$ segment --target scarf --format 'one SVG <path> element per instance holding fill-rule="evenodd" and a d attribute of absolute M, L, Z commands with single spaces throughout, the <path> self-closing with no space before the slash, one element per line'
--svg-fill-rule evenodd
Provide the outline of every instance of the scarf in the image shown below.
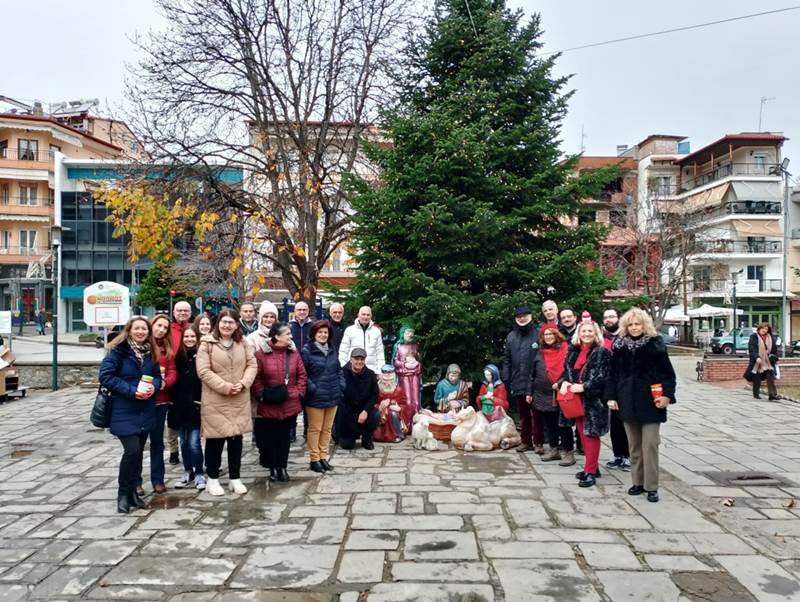
<path fill-rule="evenodd" d="M 627 348 L 628 350 L 633 352 L 647 344 L 651 339 L 651 337 L 642 335 L 638 337 L 633 337 L 627 334 L 626 336 L 617 338 L 612 345 L 612 349 L 618 349 Z"/>
<path fill-rule="evenodd" d="M 759 357 L 761 359 L 761 363 L 758 367 L 756 371 L 760 373 L 773 369 L 772 365 L 769 359 L 769 356 L 772 352 L 772 338 L 770 333 L 763 337 L 759 333 L 758 337 Z"/>
<path fill-rule="evenodd" d="M 329 352 L 329 346 L 327 343 L 323 344 L 316 341 L 314 343 L 317 348 L 327 357 L 327 356 Z"/>
<path fill-rule="evenodd" d="M 551 384 L 558 382 L 564 371 L 564 364 L 566 356 L 567 344 L 562 344 L 557 347 L 543 347 L 542 351 L 547 377 Z"/>
<path fill-rule="evenodd" d="M 587 362 L 591 351 L 595 348 L 595 344 L 587 345 L 580 343 L 580 350 L 574 366 L 574 370 L 580 373 L 583 368 Z M 583 380 L 580 377 L 579 380 Z"/>
<path fill-rule="evenodd" d="M 128 338 L 127 341 L 129 346 L 134 353 L 138 365 L 141 369 L 143 367 L 143 363 L 145 358 L 151 355 L 151 348 L 149 343 L 145 342 L 140 345 L 135 342 L 132 338 Z"/>

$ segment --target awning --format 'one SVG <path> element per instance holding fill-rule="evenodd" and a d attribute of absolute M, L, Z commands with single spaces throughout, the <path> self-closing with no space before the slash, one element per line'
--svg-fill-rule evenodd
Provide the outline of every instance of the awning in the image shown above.
<path fill-rule="evenodd" d="M 688 197 L 683 204 L 683 208 L 684 212 L 691 212 L 715 206 L 720 204 L 728 191 L 730 184 L 727 183 L 722 186 L 714 187 Z"/>
<path fill-rule="evenodd" d="M 31 222 L 39 222 L 48 223 L 52 220 L 49 216 L 35 215 L 7 214 L 0 214 L 0 221 L 8 221 Z"/>
<path fill-rule="evenodd" d="M 46 132 L 52 135 L 55 139 L 79 147 L 83 147 L 82 139 L 78 136 L 69 134 L 63 131 L 57 125 L 40 124 L 36 124 L 28 122 L 2 121 L 0 124 L 4 129 L 12 129 L 24 131 L 31 131 Z"/>
<path fill-rule="evenodd" d="M 737 219 L 732 221 L 734 227 L 737 233 L 742 236 L 772 236 L 779 237 L 783 236 L 783 232 L 780 223 L 779 219 L 759 220 L 749 220 Z"/>
<path fill-rule="evenodd" d="M 731 183 L 736 199 L 740 201 L 755 200 L 775 201 L 779 202 L 782 200 L 781 185 L 779 181 L 764 182 L 748 181 L 739 181 Z"/>

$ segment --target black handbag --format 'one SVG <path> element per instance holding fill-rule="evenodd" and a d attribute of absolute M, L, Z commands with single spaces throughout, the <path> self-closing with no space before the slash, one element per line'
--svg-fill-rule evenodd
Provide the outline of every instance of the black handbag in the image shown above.
<path fill-rule="evenodd" d="M 90 420 L 93 426 L 100 428 L 109 428 L 111 423 L 112 401 L 112 397 L 110 391 L 100 384 L 90 415 Z"/>
<path fill-rule="evenodd" d="M 285 380 L 284 384 L 267 387 L 262 391 L 261 402 L 266 405 L 280 405 L 288 399 L 288 388 L 290 364 L 290 359 L 289 352 L 287 349 L 285 363 Z"/>

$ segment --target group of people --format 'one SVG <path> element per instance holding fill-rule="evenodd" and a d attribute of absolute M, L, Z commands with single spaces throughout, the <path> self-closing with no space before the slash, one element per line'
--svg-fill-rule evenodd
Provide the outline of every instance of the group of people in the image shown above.
<path fill-rule="evenodd" d="M 419 410 L 420 371 L 418 348 L 413 341 L 413 328 L 404 327 L 393 354 L 393 364 L 385 364 L 382 333 L 372 320 L 371 308 L 362 306 L 353 325 L 343 325 L 344 307 L 336 303 L 329 308 L 329 320 L 310 320 L 308 305 L 302 301 L 295 304 L 293 320 L 281 323 L 276 305 L 264 300 L 257 313 L 253 303 L 243 303 L 239 311 L 224 308 L 213 321 L 205 313 L 191 320 L 191 307 L 185 302 L 175 303 L 172 320 L 165 314 L 133 317 L 109 344 L 99 372 L 99 382 L 111 393 L 111 433 L 119 438 L 123 451 L 119 468 L 117 509 L 124 514 L 143 505 L 142 461 L 145 444 L 150 440 L 150 478 L 154 494 L 165 493 L 164 430 L 169 427 L 170 461 L 183 461 L 184 473 L 175 488 L 196 487 L 216 496 L 224 495 L 220 474 L 223 451 L 227 449 L 229 488 L 236 495 L 248 492 L 240 477 L 244 435 L 252 430 L 260 465 L 268 469 L 270 481 L 288 482 L 288 457 L 299 414 L 303 413 L 310 470 L 321 473 L 335 470 L 330 461 L 330 444 L 334 434 L 340 447 L 352 450 L 360 438 L 363 448 L 374 449 L 373 441 L 400 441 L 410 430 L 412 417 Z"/>
<path fill-rule="evenodd" d="M 519 411 L 522 443 L 517 449 L 521 453 L 532 449 L 544 462 L 557 461 L 563 466 L 575 465 L 575 447 L 585 456 L 583 469 L 576 474 L 579 487 L 592 487 L 601 476 L 599 466 L 600 438 L 610 431 L 614 457 L 605 464 L 607 468 L 632 472 L 632 484 L 628 491 L 631 496 L 646 493 L 649 501 L 658 502 L 660 424 L 667 420 L 667 405 L 675 402 L 676 378 L 665 345 L 650 316 L 640 308 L 633 308 L 620 317 L 616 309 L 610 308 L 604 312 L 602 329 L 586 311 L 579 317 L 572 308 L 559 309 L 554 301 L 548 300 L 541 306 L 545 323 L 537 327 L 528 306 L 515 311 L 515 327 L 506 339 L 502 376 L 505 392 L 515 400 Z M 495 395 L 498 387 L 494 373 Z"/>
<path fill-rule="evenodd" d="M 229 489 L 239 495 L 248 491 L 240 477 L 244 435 L 252 431 L 261 466 L 269 470 L 270 481 L 288 482 L 288 456 L 301 412 L 311 471 L 323 473 L 335 470 L 329 459 L 332 438 L 342 449 L 374 448 L 374 441 L 399 442 L 411 432 L 413 417 L 420 409 L 421 354 L 412 326 L 404 324 L 387 363 L 381 329 L 374 323 L 370 307 L 361 307 L 353 324 L 345 326 L 343 305 L 331 304 L 328 320 L 311 320 L 307 303 L 297 302 L 292 321 L 281 323 L 276 305 L 264 300 L 256 312 L 255 304 L 243 302 L 239 311 L 224 308 L 213 321 L 204 313 L 192 320 L 189 303 L 176 303 L 172 321 L 167 314 L 132 318 L 109 345 L 98 378 L 112 396 L 110 429 L 124 447 L 119 469 L 118 511 L 126 513 L 143 505 L 142 462 L 145 443 L 150 440 L 150 479 L 154 493 L 165 492 L 164 429 L 170 428 L 170 461 L 183 462 L 183 475 L 175 484 L 175 488 L 196 487 L 216 496 L 225 494 L 219 479 L 223 452 L 227 448 Z M 457 364 L 450 365 L 434 393 L 434 403 L 440 412 L 457 412 L 473 403 L 490 421 L 503 416 L 513 398 L 519 411 L 522 443 L 518 451 L 534 450 L 544 462 L 557 461 L 565 467 L 575 464 L 575 448 L 585 454 L 584 468 L 577 475 L 581 487 L 593 486 L 599 476 L 600 437 L 610 430 L 614 456 L 605 466 L 632 472 L 631 495 L 647 492 L 649 500 L 657 502 L 659 425 L 666 420 L 666 405 L 675 402 L 675 376 L 664 345 L 647 313 L 634 308 L 621 317 L 613 308 L 605 311 L 603 329 L 584 312 L 579 321 L 577 312 L 548 301 L 542 305 L 543 325 L 536 326 L 530 308 L 522 307 L 515 312 L 515 327 L 506 339 L 502 368 L 488 363 L 478 395 L 474 400 Z M 579 397 L 583 410 L 578 416 L 565 416 L 558 399 Z"/>

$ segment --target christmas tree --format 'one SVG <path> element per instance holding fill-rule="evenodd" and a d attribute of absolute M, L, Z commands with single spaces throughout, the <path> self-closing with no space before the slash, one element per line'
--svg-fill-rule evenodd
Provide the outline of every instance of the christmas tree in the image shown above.
<path fill-rule="evenodd" d="M 353 242 L 358 276 L 352 299 L 372 304 L 374 316 L 384 329 L 393 328 L 403 319 L 413 321 L 423 342 L 424 362 L 439 367 L 453 361 L 474 374 L 489 359 L 499 357 L 517 305 L 530 305 L 535 316 L 542 301 L 549 298 L 581 308 L 597 308 L 610 279 L 588 267 L 596 260 L 604 229 L 588 220 L 581 200 L 593 196 L 615 175 L 607 170 L 574 177 L 573 160 L 561 161 L 558 137 L 571 92 L 565 91 L 567 79 L 552 76 L 555 56 L 542 57 L 538 14 L 525 23 L 521 12 L 511 12 L 502 0 L 439 0 L 422 34 L 410 41 L 403 54 L 400 101 L 385 114 L 383 125 L 392 147 L 371 150 L 371 158 L 383 172 L 378 186 L 357 181 L 353 200 L 355 227 Z"/>

